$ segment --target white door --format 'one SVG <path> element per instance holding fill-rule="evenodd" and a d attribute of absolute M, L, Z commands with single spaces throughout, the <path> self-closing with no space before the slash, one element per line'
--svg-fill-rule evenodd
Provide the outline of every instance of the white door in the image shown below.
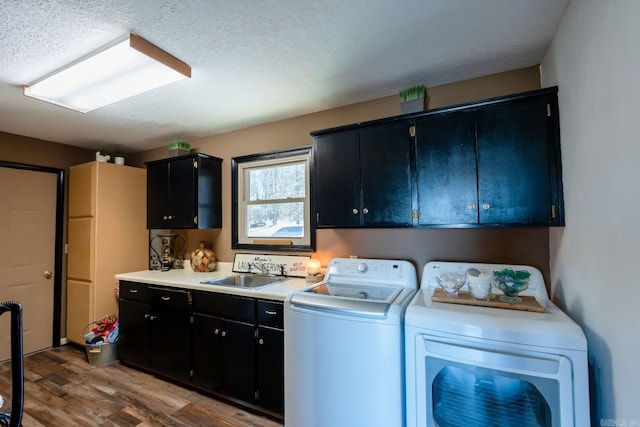
<path fill-rule="evenodd" d="M 25 354 L 51 347 L 53 339 L 54 297 L 54 273 L 56 222 L 57 177 L 55 173 L 0 167 L 0 301 L 15 300 L 23 305 L 23 350 Z M 3 315 L 0 319 L 0 361 L 10 359 L 10 315 Z"/>

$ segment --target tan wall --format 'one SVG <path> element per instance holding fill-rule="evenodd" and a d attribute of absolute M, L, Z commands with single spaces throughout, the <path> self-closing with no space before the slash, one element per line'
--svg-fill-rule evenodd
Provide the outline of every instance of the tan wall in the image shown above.
<path fill-rule="evenodd" d="M 47 141 L 1 132 L 0 133 L 0 160 L 9 162 L 64 169 L 70 166 L 95 160 L 95 151 Z"/>
<path fill-rule="evenodd" d="M 548 228 L 476 229 L 345 229 L 317 230 L 317 256 L 326 264 L 332 257 L 354 255 L 365 257 L 409 259 L 419 269 L 430 260 L 458 260 L 531 264 L 539 268 L 548 279 L 549 251 Z M 223 202 L 223 228 L 219 230 L 190 231 L 186 233 L 188 250 L 196 249 L 199 240 L 206 240 L 213 248 L 218 259 L 224 261 L 233 261 L 234 253 L 231 249 L 231 158 L 238 156 L 312 144 L 311 131 L 392 116 L 400 114 L 399 96 L 392 96 L 367 102 L 351 105 L 191 141 L 193 150 L 223 158 L 222 194 Z M 430 109 L 541 88 L 538 66 L 428 89 L 428 105 Z M 129 161 L 139 165 L 146 161 L 169 157 L 165 147 L 131 156 Z"/>

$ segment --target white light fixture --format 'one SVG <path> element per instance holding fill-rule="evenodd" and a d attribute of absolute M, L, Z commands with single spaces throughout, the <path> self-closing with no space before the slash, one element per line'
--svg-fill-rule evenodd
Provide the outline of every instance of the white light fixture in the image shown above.
<path fill-rule="evenodd" d="M 130 34 L 127 38 L 59 70 L 29 86 L 24 86 L 24 95 L 85 113 L 103 106 L 162 86 L 180 80 L 191 77 L 191 67 L 135 34 Z"/>

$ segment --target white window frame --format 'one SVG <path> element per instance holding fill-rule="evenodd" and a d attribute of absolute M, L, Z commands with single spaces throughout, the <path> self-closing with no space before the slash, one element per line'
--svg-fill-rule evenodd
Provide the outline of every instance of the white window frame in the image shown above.
<path fill-rule="evenodd" d="M 299 148 L 232 158 L 232 197 L 233 201 L 232 210 L 232 249 L 262 249 L 282 251 L 315 251 L 315 223 L 311 215 L 312 209 L 311 180 L 312 173 L 311 146 Z M 303 237 L 288 237 L 284 238 L 276 237 L 250 237 L 247 232 L 247 207 L 254 204 L 290 203 L 291 202 L 300 202 L 304 203 Z M 257 200 L 249 201 L 249 186 L 248 177 L 249 171 L 262 168 L 287 165 L 293 163 L 301 163 L 305 165 L 305 198 L 299 198 Z"/>

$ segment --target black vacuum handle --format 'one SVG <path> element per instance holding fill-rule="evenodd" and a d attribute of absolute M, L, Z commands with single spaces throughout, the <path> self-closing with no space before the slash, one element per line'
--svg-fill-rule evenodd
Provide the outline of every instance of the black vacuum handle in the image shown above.
<path fill-rule="evenodd" d="M 12 406 L 9 427 L 20 427 L 23 413 L 24 395 L 24 376 L 23 353 L 22 324 L 22 307 L 20 303 L 13 301 L 8 301 L 4 302 L 0 302 L 0 315 L 8 311 L 11 311 L 11 351 L 12 373 Z"/>

